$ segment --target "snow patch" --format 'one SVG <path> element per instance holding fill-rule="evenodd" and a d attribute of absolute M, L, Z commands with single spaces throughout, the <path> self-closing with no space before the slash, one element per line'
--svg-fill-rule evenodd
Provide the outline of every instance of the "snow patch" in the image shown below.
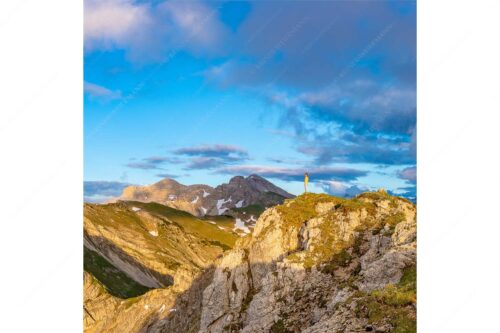
<path fill-rule="evenodd" d="M 168 311 L 170 312 L 175 312 L 178 310 L 175 308 L 173 308 Z"/>
<path fill-rule="evenodd" d="M 207 213 L 207 209 L 203 207 L 200 207 L 204 215 Z"/>
<path fill-rule="evenodd" d="M 232 201 L 231 197 L 228 198 L 230 199 L 219 199 L 217 202 L 216 206 L 218 211 L 218 215 L 222 215 L 228 208 L 222 208 L 223 205 L 227 203 Z"/>
<path fill-rule="evenodd" d="M 199 197 L 197 195 L 196 198 L 191 201 L 192 204 L 194 204 L 198 201 Z"/>
<path fill-rule="evenodd" d="M 220 226 L 216 226 L 221 230 L 225 230 L 225 228 Z"/>
<path fill-rule="evenodd" d="M 142 210 L 141 209 L 137 207 L 132 207 L 132 210 L 135 212 Z"/>
<path fill-rule="evenodd" d="M 171 195 L 168 195 L 168 200 L 172 201 L 175 200 L 176 200 L 177 196 L 173 194 L 169 194 Z"/>
<path fill-rule="evenodd" d="M 203 196 L 204 198 L 208 196 L 209 194 L 210 196 L 210 193 L 205 191 L 203 188 Z"/>
<path fill-rule="evenodd" d="M 211 224 L 217 225 L 216 224 L 216 222 L 210 220 L 206 221 Z"/>
<path fill-rule="evenodd" d="M 236 208 L 241 208 L 243 205 L 244 200 L 239 200 L 241 201 L 238 201 L 235 205 Z"/>
<path fill-rule="evenodd" d="M 150 234 L 155 237 L 159 236 L 158 235 L 158 231 L 152 230 L 148 232 L 150 233 L 148 234 Z"/>
<path fill-rule="evenodd" d="M 235 232 L 238 229 L 243 231 L 246 234 L 250 233 L 250 230 L 241 219 L 237 218 L 235 220 L 235 225 L 233 229 Z"/>
<path fill-rule="evenodd" d="M 163 304 L 158 311 L 160 313 L 162 313 L 165 309 L 165 305 Z"/>

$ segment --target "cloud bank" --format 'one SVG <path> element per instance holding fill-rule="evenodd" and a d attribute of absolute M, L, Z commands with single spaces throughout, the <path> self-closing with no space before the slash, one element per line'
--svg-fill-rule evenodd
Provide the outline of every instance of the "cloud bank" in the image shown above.
<path fill-rule="evenodd" d="M 105 202 L 105 201 L 118 196 L 122 193 L 123 189 L 132 184 L 122 182 L 112 181 L 84 181 L 84 201 L 87 202 Z"/>

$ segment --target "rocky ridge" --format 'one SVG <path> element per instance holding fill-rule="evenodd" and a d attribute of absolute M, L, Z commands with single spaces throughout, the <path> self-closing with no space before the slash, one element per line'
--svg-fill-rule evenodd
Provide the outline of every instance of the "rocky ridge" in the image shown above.
<path fill-rule="evenodd" d="M 183 185 L 172 179 L 167 178 L 149 186 L 130 186 L 125 188 L 122 194 L 117 200 L 128 200 L 144 202 L 156 202 L 170 207 L 188 212 L 196 216 L 232 214 L 239 218 L 244 219 L 246 223 L 254 223 L 258 216 L 250 214 L 241 217 L 245 207 L 254 206 L 260 206 L 259 213 L 268 207 L 280 204 L 286 199 L 294 196 L 257 175 L 251 175 L 247 177 L 237 176 L 232 178 L 229 183 L 220 185 L 214 188 L 207 185 Z"/>
<path fill-rule="evenodd" d="M 172 306 L 175 310 L 162 315 L 157 313 L 149 317 L 141 327 L 139 332 L 302 332 L 315 333 L 338 332 L 416 332 L 416 206 L 403 198 L 393 197 L 382 191 L 362 194 L 351 200 L 316 194 L 306 194 L 269 209 L 260 217 L 252 234 L 237 241 L 235 248 L 226 252 L 207 270 L 198 276 L 192 287 L 178 296 Z"/>
<path fill-rule="evenodd" d="M 251 235 L 238 239 L 232 250 L 193 251 L 178 259 L 179 266 L 161 270 L 158 265 L 156 272 L 172 277 L 172 285 L 157 287 L 140 296 L 124 299 L 110 295 L 108 290 L 89 274 L 85 274 L 84 324 L 86 332 L 300 332 L 315 333 L 338 332 L 416 332 L 416 207 L 410 201 L 381 192 L 364 193 L 350 200 L 319 194 L 306 194 L 287 201 L 282 205 L 267 209 L 259 218 Z M 103 206 L 117 214 L 146 213 L 136 224 L 143 226 L 147 218 L 161 218 L 159 207 L 148 207 L 151 203 L 118 203 L 117 206 Z M 92 214 L 88 211 L 87 218 L 97 225 L 86 229 L 87 234 L 94 235 L 98 231 L 110 239 L 113 234 L 102 231 L 117 221 L 118 215 Z M 148 271 L 148 278 L 135 274 L 132 278 L 145 282 L 164 283 L 155 275 Z M 136 260 L 149 270 L 152 266 L 144 258 L 154 258 L 148 249 L 140 262 L 141 255 L 136 254 Z M 112 261 L 112 257 L 100 246 L 99 253 Z M 126 231 L 138 237 L 138 228 Z M 188 236 L 177 234 L 170 242 Z M 115 239 L 120 249 L 126 242 Z M 113 261 L 117 265 L 127 272 L 120 261 Z M 173 215 L 168 215 L 171 222 L 175 222 Z M 132 249 L 123 250 L 132 256 Z M 158 237 L 166 235 L 160 229 Z M 166 227 L 158 222 L 159 229 Z M 195 260 L 198 264 L 190 266 Z M 158 249 L 151 252 L 162 252 Z"/>

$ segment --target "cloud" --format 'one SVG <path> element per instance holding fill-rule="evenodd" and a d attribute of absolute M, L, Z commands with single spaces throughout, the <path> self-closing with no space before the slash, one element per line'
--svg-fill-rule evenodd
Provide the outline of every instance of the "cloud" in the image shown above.
<path fill-rule="evenodd" d="M 224 165 L 228 163 L 223 159 L 217 158 L 204 157 L 200 157 L 198 158 L 191 159 L 191 161 L 186 165 L 185 170 L 190 170 L 209 169 L 213 169 Z"/>
<path fill-rule="evenodd" d="M 220 169 L 215 172 L 219 174 L 244 175 L 257 174 L 264 177 L 288 181 L 303 181 L 305 172 L 309 173 L 311 182 L 328 180 L 351 181 L 367 175 L 367 171 L 348 168 L 332 167 L 308 168 L 294 168 L 296 169 L 270 166 L 243 165 L 241 166 L 231 166 Z"/>
<path fill-rule="evenodd" d="M 219 43 L 220 37 L 226 33 L 222 25 L 217 19 L 218 15 L 217 8 L 212 8 L 200 1 L 165 1 L 161 6 L 165 11 L 174 24 L 178 34 L 189 38 L 193 45 L 196 44 L 196 48 L 211 48 Z"/>
<path fill-rule="evenodd" d="M 195 52 L 209 51 L 213 52 L 221 46 L 221 37 L 225 32 L 223 25 L 217 20 L 216 9 L 197 1 L 173 1 L 147 2 L 128 0 L 86 0 L 84 8 L 84 21 L 85 49 L 87 53 L 97 50 L 125 50 L 128 59 L 134 62 L 160 62 L 166 60 L 170 55 L 178 50 L 185 49 Z"/>
<path fill-rule="evenodd" d="M 297 140 L 296 145 L 297 150 L 304 154 L 315 158 L 315 164 L 323 165 L 335 162 L 348 163 L 366 163 L 394 165 L 415 163 L 416 159 L 415 152 L 415 143 L 414 136 L 406 137 L 397 137 L 385 136 L 377 133 L 364 135 L 355 134 L 354 132 L 337 129 L 333 128 L 328 130 L 328 134 L 319 134 L 313 129 L 309 132 L 310 138 Z"/>
<path fill-rule="evenodd" d="M 414 4 L 396 4 L 388 2 L 348 2 L 326 1 L 311 6 L 305 2 L 252 2 L 252 11 L 238 29 L 238 39 L 235 43 L 236 55 L 229 60 L 206 71 L 207 80 L 224 87 L 237 86 L 261 97 L 281 116 L 278 127 L 281 131 L 292 129 L 291 137 L 297 150 L 315 158 L 317 166 L 337 162 L 387 164 L 395 165 L 415 163 L 416 83 L 416 17 Z"/>
<path fill-rule="evenodd" d="M 245 53 L 232 59 L 233 70 L 230 75 L 224 75 L 221 83 L 252 87 L 269 85 L 286 86 L 296 90 L 311 89 L 315 90 L 330 85 L 334 79 L 340 81 L 344 79 L 377 77 L 382 72 L 386 76 L 405 83 L 415 83 L 416 22 L 415 3 L 407 3 L 399 7 L 388 1 L 364 1 L 350 2 L 328 1 L 318 2 L 313 5 L 304 1 L 286 2 L 253 1 L 252 10 L 244 22 L 240 25 L 233 49 Z"/>
<path fill-rule="evenodd" d="M 138 162 L 131 162 L 125 165 L 130 168 L 131 168 L 147 170 L 160 169 L 162 169 L 162 165 L 166 164 L 167 163 L 177 164 L 181 162 L 179 159 L 174 158 L 170 157 L 158 156 L 150 156 L 152 157 L 147 157 L 142 159 Z"/>
<path fill-rule="evenodd" d="M 328 193 L 335 196 L 346 197 L 353 197 L 360 193 L 369 190 L 365 187 L 359 187 L 356 185 L 350 185 L 350 184 L 338 181 L 325 181 L 321 183 L 322 188 Z"/>
<path fill-rule="evenodd" d="M 416 184 L 417 176 L 416 166 L 412 166 L 399 171 L 398 172 L 398 177 L 405 180 L 409 183 L 414 184 Z"/>
<path fill-rule="evenodd" d="M 160 174 L 156 174 L 156 177 L 165 178 L 169 178 L 174 179 L 180 177 L 178 176 L 173 174 L 161 173 Z"/>
<path fill-rule="evenodd" d="M 403 135 L 410 135 L 414 130 L 416 119 L 416 93 L 414 87 L 398 87 L 390 85 L 384 87 L 378 82 L 370 80 L 356 80 L 317 92 L 302 93 L 294 102 L 296 107 L 307 108 L 310 117 L 318 120 L 336 122 L 344 128 L 351 130 L 355 133 L 360 134 L 377 132 L 386 134 Z"/>
<path fill-rule="evenodd" d="M 121 48 L 138 46 L 143 43 L 144 33 L 150 29 L 154 23 L 151 10 L 147 4 L 124 0 L 86 0 L 84 3 L 84 24 L 85 46 L 86 50 Z"/>
<path fill-rule="evenodd" d="M 244 158 L 248 157 L 248 152 L 244 149 L 236 146 L 228 145 L 217 144 L 213 145 L 204 145 L 191 147 L 181 148 L 174 151 L 175 154 L 180 155 L 212 157 L 231 158 L 235 158 L 239 157 Z"/>
<path fill-rule="evenodd" d="M 92 99 L 110 100 L 117 99 L 121 98 L 121 92 L 118 90 L 114 91 L 102 86 L 92 83 L 88 82 L 84 82 L 84 93 Z"/>
<path fill-rule="evenodd" d="M 132 185 L 124 182 L 110 181 L 84 181 L 84 198 L 85 202 L 103 202 L 109 199 L 120 195 L 125 187 Z"/>
<path fill-rule="evenodd" d="M 410 200 L 415 203 L 417 202 L 416 193 L 417 189 L 416 186 L 408 186 L 406 187 L 402 187 L 398 188 L 394 191 L 388 191 L 389 194 L 404 197 Z"/>
<path fill-rule="evenodd" d="M 269 103 L 278 107 L 282 113 L 281 127 L 292 128 L 295 135 L 294 139 L 298 152 L 314 157 L 319 165 L 335 162 L 388 164 L 413 164 L 416 159 L 416 101 L 414 88 L 404 87 L 385 86 L 373 81 L 365 80 L 358 80 L 315 92 L 303 92 L 296 96 L 291 96 L 285 93 L 274 93 L 268 97 Z"/>
<path fill-rule="evenodd" d="M 177 149 L 173 153 L 177 155 L 187 156 L 190 157 L 189 161 L 185 168 L 187 170 L 209 169 L 213 169 L 227 165 L 242 162 L 248 160 L 249 158 L 248 152 L 244 149 L 236 146 L 228 145 L 217 144 L 213 145 L 204 145 Z"/>

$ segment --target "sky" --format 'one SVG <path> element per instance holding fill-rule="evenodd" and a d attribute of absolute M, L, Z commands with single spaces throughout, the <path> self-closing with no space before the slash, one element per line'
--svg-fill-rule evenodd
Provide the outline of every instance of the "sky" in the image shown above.
<path fill-rule="evenodd" d="M 213 186 L 226 182 L 235 175 L 259 174 L 293 194 L 303 193 L 303 172 L 310 173 L 310 191 L 341 196 L 352 196 L 364 191 L 384 188 L 392 193 L 416 200 L 416 3 L 411 1 L 174 1 L 84 0 L 84 189 L 86 201 L 99 202 L 120 194 L 125 185 L 152 184 L 168 176 L 184 184 L 207 184 Z"/>

